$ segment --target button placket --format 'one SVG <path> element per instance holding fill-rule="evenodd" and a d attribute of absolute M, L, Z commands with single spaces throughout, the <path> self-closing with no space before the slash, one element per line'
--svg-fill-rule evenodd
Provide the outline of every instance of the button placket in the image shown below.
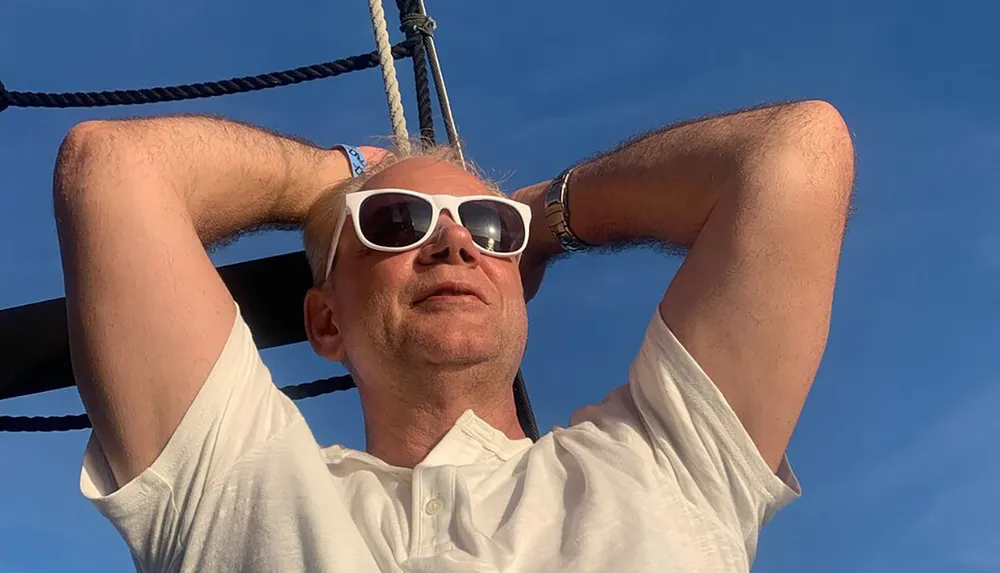
<path fill-rule="evenodd" d="M 410 528 L 411 536 L 409 546 L 409 552 L 410 556 L 419 556 L 424 552 L 425 522 L 422 505 L 424 503 L 424 478 L 425 469 L 418 466 L 413 468 L 411 486 Z"/>
<path fill-rule="evenodd" d="M 445 487 L 448 482 L 446 467 L 421 467 L 414 468 L 412 519 L 411 530 L 414 536 L 410 551 L 415 555 L 432 555 L 443 541 L 442 536 L 448 536 L 448 495 Z"/>
<path fill-rule="evenodd" d="M 438 514 L 443 508 L 443 502 L 439 497 L 434 497 L 427 502 L 424 507 L 424 511 L 426 515 L 430 516 L 434 516 Z"/>
<path fill-rule="evenodd" d="M 413 516 L 412 530 L 415 536 L 413 551 L 420 555 L 425 556 L 449 550 L 455 541 L 451 538 L 451 524 L 454 508 L 454 468 L 447 466 L 428 467 L 415 468 L 414 493 Z"/>

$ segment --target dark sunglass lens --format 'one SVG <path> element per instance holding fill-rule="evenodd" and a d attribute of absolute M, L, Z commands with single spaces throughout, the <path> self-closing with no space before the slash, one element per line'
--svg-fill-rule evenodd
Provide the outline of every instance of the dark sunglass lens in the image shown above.
<path fill-rule="evenodd" d="M 503 253 L 511 253 L 521 248 L 525 238 L 525 231 L 523 219 L 514 207 L 498 201 L 484 200 L 477 200 L 462 204 L 459 209 L 459 214 L 463 224 L 469 231 L 474 241 L 481 247 L 490 252 Z"/>
<path fill-rule="evenodd" d="M 385 247 L 396 248 L 409 246 L 422 239 L 429 230 L 432 216 L 432 209 L 430 204 L 419 198 L 399 193 L 386 193 L 370 197 L 363 202 L 359 210 L 359 223 L 364 237 L 373 244 Z"/>

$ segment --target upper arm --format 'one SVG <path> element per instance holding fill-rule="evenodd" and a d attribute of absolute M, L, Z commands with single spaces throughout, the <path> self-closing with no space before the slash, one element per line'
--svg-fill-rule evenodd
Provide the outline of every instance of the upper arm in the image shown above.
<path fill-rule="evenodd" d="M 142 150 L 117 139 L 113 131 L 83 123 L 70 132 L 60 150 L 56 168 L 54 202 L 65 281 L 71 352 L 75 377 L 95 431 L 118 483 L 125 483 L 149 467 L 163 449 L 202 386 L 224 346 L 235 319 L 235 304 L 208 257 L 180 194 L 168 184 L 155 166 L 155 150 Z"/>
<path fill-rule="evenodd" d="M 660 311 L 665 322 L 722 392 L 771 469 L 778 468 L 826 346 L 834 286 L 853 176 L 853 154 L 849 134 L 836 110 L 826 104 L 810 103 L 797 110 L 782 141 L 764 148 L 721 195 L 661 302 Z"/>

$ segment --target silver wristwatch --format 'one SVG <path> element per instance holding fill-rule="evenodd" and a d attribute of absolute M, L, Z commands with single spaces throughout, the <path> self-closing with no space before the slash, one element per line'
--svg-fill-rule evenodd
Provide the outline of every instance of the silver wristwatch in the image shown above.
<path fill-rule="evenodd" d="M 576 252 L 585 250 L 593 246 L 580 240 L 572 231 L 570 227 L 570 214 L 567 199 L 567 187 L 569 178 L 574 168 L 568 168 L 558 175 L 550 184 L 546 191 L 545 198 L 545 217 L 551 231 L 560 244 L 563 250 L 569 252 Z"/>

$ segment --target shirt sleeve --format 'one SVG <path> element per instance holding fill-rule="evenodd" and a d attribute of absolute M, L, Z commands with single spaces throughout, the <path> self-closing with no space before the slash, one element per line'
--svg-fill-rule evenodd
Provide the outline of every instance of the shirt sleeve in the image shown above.
<path fill-rule="evenodd" d="M 760 528 L 780 509 L 801 495 L 800 486 L 785 457 L 776 475 L 766 464 L 746 430 L 719 390 L 670 330 L 657 310 L 647 329 L 642 345 L 630 368 L 628 385 L 613 392 L 599 409 L 604 408 L 615 419 L 628 418 L 644 444 L 652 450 L 652 457 L 670 482 L 675 483 L 685 497 L 696 506 L 706 508 L 728 529 L 743 539 L 750 559 L 754 557 Z M 586 417 L 599 417 L 600 413 L 592 410 Z"/>
<path fill-rule="evenodd" d="M 302 418 L 298 408 L 274 386 L 269 371 L 262 361 L 251 334 L 238 308 L 230 336 L 204 384 L 163 450 L 150 467 L 128 483 L 117 487 L 102 447 L 95 434 L 91 434 L 84 455 L 80 481 L 81 492 L 116 528 L 132 549 L 133 558 L 144 564 L 169 562 L 174 540 L 183 537 L 186 522 L 178 517 L 197 513 L 202 495 L 214 482 L 224 478 L 239 459 Z"/>

